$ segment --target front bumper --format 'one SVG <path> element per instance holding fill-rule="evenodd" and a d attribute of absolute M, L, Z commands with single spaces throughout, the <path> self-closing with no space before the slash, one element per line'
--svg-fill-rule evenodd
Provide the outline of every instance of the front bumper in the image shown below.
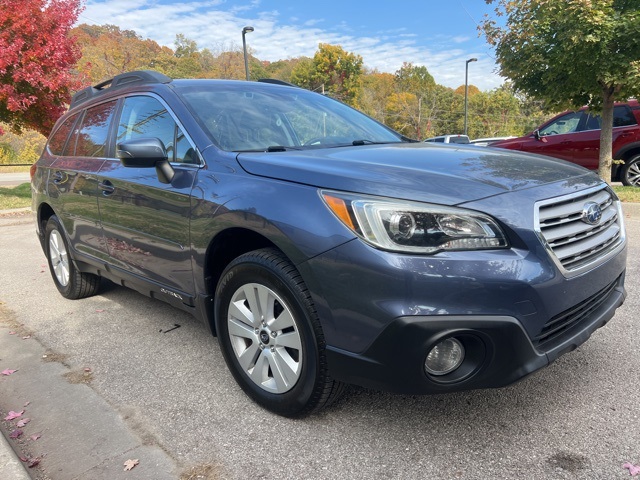
<path fill-rule="evenodd" d="M 616 309 L 625 301 L 624 277 L 623 273 L 611 286 L 605 298 L 582 315 L 579 321 L 569 326 L 551 341 L 535 346 L 519 321 L 508 316 L 402 316 L 393 321 L 365 352 L 357 354 L 333 347 L 327 347 L 327 357 L 331 374 L 336 379 L 366 387 L 408 394 L 440 393 L 481 388 L 493 388 L 509 385 L 546 366 L 565 353 L 573 350 L 586 341 L 594 331 L 603 326 L 614 316 Z M 466 356 L 462 365 L 454 372 L 438 377 L 427 374 L 423 367 L 427 353 L 439 342 L 448 337 L 456 337 L 465 346 Z"/>

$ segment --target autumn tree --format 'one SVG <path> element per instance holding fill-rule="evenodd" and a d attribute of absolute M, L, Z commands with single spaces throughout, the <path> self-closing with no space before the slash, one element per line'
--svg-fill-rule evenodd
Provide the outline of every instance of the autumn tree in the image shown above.
<path fill-rule="evenodd" d="M 350 105 L 355 106 L 357 97 L 361 86 L 362 64 L 363 64 L 362 56 L 347 52 L 340 46 L 321 43 L 312 60 L 300 62 L 292 72 L 292 82 L 304 88 L 317 91 L 321 90 Z"/>
<path fill-rule="evenodd" d="M 549 2 L 545 0 L 485 0 L 489 3 L 495 3 L 495 13 L 506 26 L 501 26 L 494 20 L 486 17 L 481 27 L 489 43 L 495 47 L 501 75 L 511 79 L 515 88 L 536 98 L 545 100 L 547 109 L 558 110 L 586 105 L 600 112 L 602 116 L 599 159 L 599 176 L 610 182 L 612 159 L 612 134 L 614 101 L 640 94 L 640 0 L 567 0 L 559 2 Z"/>
<path fill-rule="evenodd" d="M 387 110 L 387 106 L 390 96 L 396 93 L 395 80 L 395 75 L 388 73 L 380 73 L 376 71 L 375 72 L 367 73 L 362 77 L 362 87 L 357 102 L 361 110 L 368 115 L 374 118 L 382 123 L 389 124 L 390 120 Z"/>
<path fill-rule="evenodd" d="M 77 67 L 78 71 L 83 76 L 84 84 L 95 84 L 119 74 L 134 70 L 153 69 L 158 69 L 158 58 L 162 56 L 163 48 L 154 41 L 149 39 L 144 39 L 132 30 L 123 30 L 114 25 L 92 25 L 82 24 L 73 29 L 72 33 L 81 49 L 82 55 Z M 163 47 L 168 51 L 170 56 L 174 55 L 173 50 Z"/>
<path fill-rule="evenodd" d="M 70 72 L 79 57 L 79 51 L 69 33 L 81 10 L 80 0 L 0 0 L 0 121 L 6 123 L 15 133 L 27 129 L 34 129 L 44 134 L 48 134 L 56 120 L 65 110 L 76 81 Z"/>

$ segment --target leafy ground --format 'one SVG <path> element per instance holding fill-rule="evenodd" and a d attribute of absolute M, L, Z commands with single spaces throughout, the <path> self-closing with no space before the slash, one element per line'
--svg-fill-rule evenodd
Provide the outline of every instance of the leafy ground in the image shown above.
<path fill-rule="evenodd" d="M 15 187 L 0 187 L 0 210 L 20 208 L 31 206 L 31 191 L 29 183 L 25 183 Z M 614 186 L 613 188 L 616 193 L 623 202 L 629 202 L 640 203 L 640 188 L 636 187 Z"/>

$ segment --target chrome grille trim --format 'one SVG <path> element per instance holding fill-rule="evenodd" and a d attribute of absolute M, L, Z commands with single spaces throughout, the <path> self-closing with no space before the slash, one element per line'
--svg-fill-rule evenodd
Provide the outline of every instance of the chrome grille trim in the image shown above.
<path fill-rule="evenodd" d="M 623 216 L 620 202 L 607 185 L 602 185 L 565 196 L 554 198 L 536 203 L 535 214 L 535 230 L 550 255 L 565 277 L 569 277 L 577 275 L 604 262 L 623 248 L 626 241 Z M 589 224 L 582 220 L 582 211 L 587 202 L 598 203 L 602 212 L 602 217 L 596 225 Z"/>

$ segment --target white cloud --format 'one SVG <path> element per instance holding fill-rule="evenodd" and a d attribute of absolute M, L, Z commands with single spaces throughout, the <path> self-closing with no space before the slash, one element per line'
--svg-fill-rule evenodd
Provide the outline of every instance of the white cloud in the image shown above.
<path fill-rule="evenodd" d="M 79 23 L 114 24 L 123 29 L 134 30 L 143 37 L 152 39 L 163 45 L 173 47 L 176 34 L 181 33 L 190 39 L 195 40 L 200 48 L 208 48 L 215 52 L 221 48 L 229 48 L 242 44 L 241 31 L 244 26 L 251 25 L 256 30 L 247 35 L 247 43 L 258 58 L 271 61 L 302 56 L 312 57 L 319 43 L 340 44 L 345 50 L 361 55 L 365 66 L 384 72 L 396 72 L 404 61 L 426 66 L 438 83 L 454 88 L 464 83 L 464 70 L 465 60 L 476 56 L 480 60 L 469 68 L 469 82 L 484 90 L 494 88 L 502 84 L 502 79 L 493 72 L 495 65 L 492 59 L 476 52 L 466 51 L 460 47 L 469 37 L 436 35 L 428 45 L 419 44 L 421 37 L 403 28 L 381 31 L 373 36 L 356 36 L 347 22 L 343 21 L 328 28 L 320 27 L 327 21 L 323 19 L 309 19 L 301 23 L 295 17 L 289 17 L 290 24 L 280 23 L 281 12 L 274 10 L 259 10 L 260 0 L 255 0 L 242 7 L 229 7 L 223 0 L 191 1 L 163 5 L 155 0 L 89 0 L 79 19 Z"/>

